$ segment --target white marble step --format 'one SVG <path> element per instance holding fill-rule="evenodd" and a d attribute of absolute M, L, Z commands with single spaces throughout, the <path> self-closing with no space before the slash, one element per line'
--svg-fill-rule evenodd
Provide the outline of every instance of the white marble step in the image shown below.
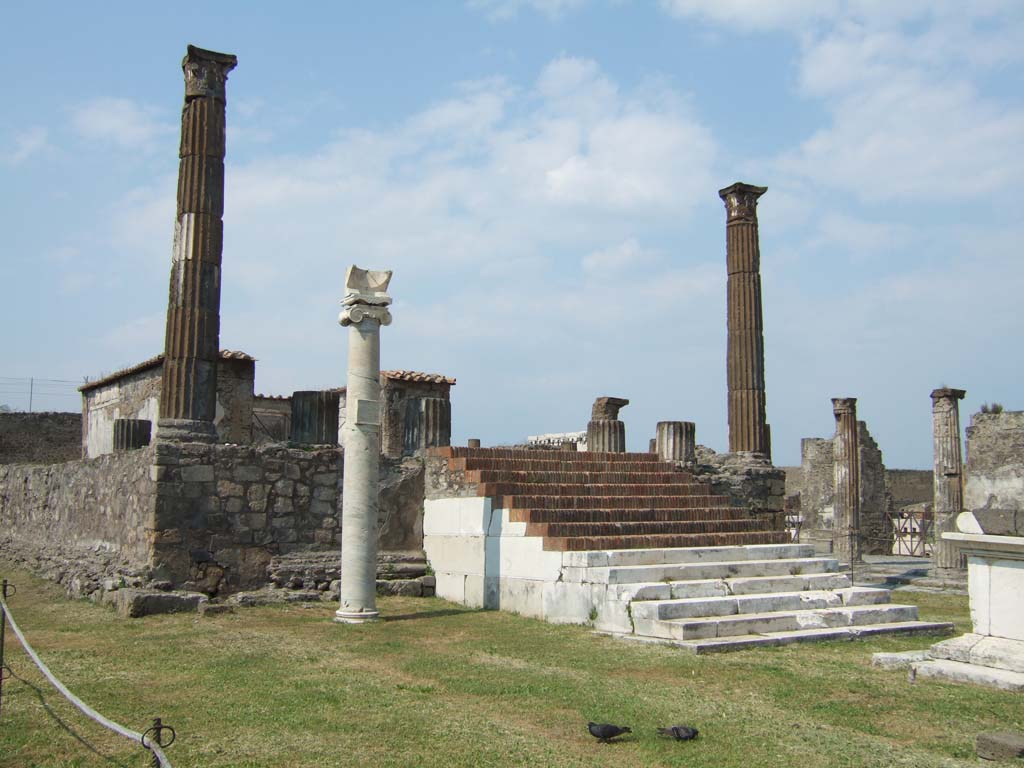
<path fill-rule="evenodd" d="M 959 683 L 966 682 L 1016 692 L 1024 692 L 1024 673 L 1015 671 L 944 659 L 935 659 L 911 664 L 910 679 L 914 680 L 924 678 L 932 678 Z"/>
<path fill-rule="evenodd" d="M 805 544 L 765 544 L 761 545 L 742 545 L 707 547 L 604 550 L 575 551 L 563 553 L 563 565 L 578 568 L 653 565 L 681 563 L 705 563 L 779 559 L 809 558 L 814 556 L 814 546 Z"/>
<path fill-rule="evenodd" d="M 563 568 L 566 580 L 611 584 L 625 584 L 703 580 L 714 579 L 728 579 L 825 573 L 838 571 L 839 562 L 832 558 L 799 557 L 761 560 L 734 560 L 723 562 L 674 563 L 659 565 L 641 565 L 579 568 L 575 575 L 570 568 Z"/>
<path fill-rule="evenodd" d="M 883 605 L 856 605 L 816 609 L 742 614 L 723 616 L 661 620 L 633 617 L 634 632 L 638 635 L 676 640 L 698 640 L 743 635 L 789 632 L 806 629 L 832 629 L 862 625 L 917 621 L 917 606 L 887 604 Z"/>
<path fill-rule="evenodd" d="M 614 589 L 619 600 L 654 600 L 687 599 L 706 597 L 724 597 L 740 595 L 839 589 L 851 586 L 850 578 L 845 572 L 825 572 L 795 575 L 747 577 L 660 582 L 647 582 L 619 585 Z"/>
<path fill-rule="evenodd" d="M 915 621 L 902 621 L 888 623 L 808 629 L 739 635 L 718 638 L 678 641 L 632 635 L 619 635 L 622 637 L 643 642 L 664 643 L 699 654 L 740 650 L 759 647 L 779 646 L 794 643 L 833 640 L 849 640 L 883 634 L 948 633 L 953 629 L 952 623 Z"/>
<path fill-rule="evenodd" d="M 746 614 L 760 614 L 821 609 L 847 606 L 888 604 L 890 600 L 890 591 L 882 589 L 859 587 L 845 587 L 840 589 L 799 591 L 717 597 L 703 597 L 667 600 L 634 600 L 631 604 L 633 619 L 658 620 L 717 617 Z"/>

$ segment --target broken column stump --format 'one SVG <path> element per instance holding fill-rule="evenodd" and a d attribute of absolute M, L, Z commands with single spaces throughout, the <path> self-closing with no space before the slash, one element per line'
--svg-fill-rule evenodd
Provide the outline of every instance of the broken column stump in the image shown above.
<path fill-rule="evenodd" d="M 340 398 L 340 393 L 336 390 L 324 391 L 296 391 L 291 396 L 291 442 L 309 445 L 337 445 Z"/>
<path fill-rule="evenodd" d="M 132 450 L 144 447 L 150 444 L 152 424 L 150 420 L 132 419 L 115 419 L 113 423 L 113 448 L 114 452 Z"/>
<path fill-rule="evenodd" d="M 668 461 L 692 463 L 695 459 L 695 426 L 694 422 L 670 421 L 657 422 L 656 433 L 656 452 L 661 460 Z"/>
<path fill-rule="evenodd" d="M 612 397 L 598 397 L 592 407 L 592 416 L 587 428 L 587 443 L 589 452 L 625 452 L 626 448 L 624 423 L 618 419 L 619 410 L 630 403 L 628 399 Z"/>

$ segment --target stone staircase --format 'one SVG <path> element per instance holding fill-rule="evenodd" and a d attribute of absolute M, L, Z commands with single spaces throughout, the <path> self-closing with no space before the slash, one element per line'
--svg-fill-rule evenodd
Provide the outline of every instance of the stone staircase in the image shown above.
<path fill-rule="evenodd" d="M 950 632 L 951 624 L 918 621 L 916 606 L 891 605 L 889 590 L 853 586 L 835 559 L 813 556 L 813 546 L 790 543 L 789 535 L 710 492 L 709 487 L 651 454 L 592 453 L 499 449 L 438 448 L 430 450 L 423 544 L 437 577 L 437 595 L 470 605 L 510 610 L 556 622 L 592 623 L 597 630 L 643 640 L 675 644 L 698 653 L 811 640 L 849 638 L 887 632 Z"/>

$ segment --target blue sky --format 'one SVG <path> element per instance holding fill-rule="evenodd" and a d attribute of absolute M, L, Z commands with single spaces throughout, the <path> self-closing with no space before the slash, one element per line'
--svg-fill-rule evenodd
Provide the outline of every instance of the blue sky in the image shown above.
<path fill-rule="evenodd" d="M 798 464 L 800 437 L 832 434 L 831 396 L 854 396 L 890 467 L 931 466 L 930 390 L 940 386 L 964 387 L 963 421 L 985 401 L 1018 409 L 1022 362 L 1020 178 L 1024 177 L 1024 6 L 1015 1 L 747 0 L 472 0 L 467 3 L 306 4 L 297 12 L 278 2 L 189 5 L 6 3 L 5 108 L 0 114 L 0 223 L 3 227 L 0 376 L 82 380 L 131 364 L 161 351 L 173 221 L 183 55 L 188 42 L 239 56 L 228 84 L 228 140 L 221 343 L 257 356 L 257 391 L 278 394 L 345 383 L 346 333 L 335 323 L 347 264 L 393 269 L 394 324 L 383 331 L 382 365 L 455 375 L 453 438 L 509 443 L 534 433 L 584 429 L 593 397 L 613 394 L 633 401 L 622 413 L 631 449 L 644 449 L 658 419 L 695 420 L 699 443 L 726 450 L 724 210 L 716 190 L 738 180 L 769 187 L 760 209 L 768 413 L 776 464 Z M 14 408 L 26 408 L 9 387 L 0 397 Z"/>

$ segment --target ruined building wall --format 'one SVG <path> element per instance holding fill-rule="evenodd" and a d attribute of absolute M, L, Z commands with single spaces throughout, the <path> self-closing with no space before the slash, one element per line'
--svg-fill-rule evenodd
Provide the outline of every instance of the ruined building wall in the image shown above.
<path fill-rule="evenodd" d="M 83 402 L 82 445 L 83 455 L 88 459 L 113 452 L 113 424 L 116 419 L 138 419 L 151 421 L 155 435 L 159 412 L 163 369 L 162 360 L 159 356 L 121 373 L 117 373 L 82 387 Z M 252 441 L 252 420 L 255 365 L 253 359 L 242 353 L 222 351 L 217 370 L 216 425 L 220 442 L 245 444 Z"/>
<path fill-rule="evenodd" d="M 835 506 L 833 438 L 803 438 L 801 442 L 801 467 L 787 468 L 785 480 L 787 507 L 800 510 L 800 541 L 814 544 L 819 553 L 831 551 Z M 883 554 L 891 552 L 892 531 L 885 514 L 889 507 L 886 483 L 887 472 L 884 466 L 882 454 L 863 421 L 858 421 L 858 434 L 860 517 L 862 548 L 863 554 Z"/>
<path fill-rule="evenodd" d="M 887 469 L 885 474 L 886 480 L 886 486 L 892 510 L 898 511 L 910 506 L 932 502 L 934 493 L 933 487 L 934 481 L 934 474 L 932 470 L 911 470 Z"/>
<path fill-rule="evenodd" d="M 0 542 L 6 552 L 30 554 L 38 564 L 67 562 L 66 568 L 96 569 L 145 568 L 149 559 L 149 544 L 153 529 L 153 509 L 156 486 L 151 476 L 154 448 L 149 448 L 49 466 L 21 465 L 0 465 Z"/>
<path fill-rule="evenodd" d="M 80 413 L 45 413 L 0 413 L 0 464 L 26 463 L 41 464 L 51 464 L 76 460 L 82 456 L 82 417 Z"/>
<path fill-rule="evenodd" d="M 998 413 L 978 413 L 973 415 L 966 431 L 967 441 L 966 484 L 964 496 L 964 509 L 973 512 L 977 510 L 1004 510 L 1008 518 L 1016 516 L 1020 530 L 1024 528 L 1024 469 L 1024 411 L 1004 412 Z"/>
<path fill-rule="evenodd" d="M 256 395 L 253 399 L 252 422 L 253 442 L 257 444 L 268 442 L 285 442 L 290 438 L 291 428 L 291 398 L 284 396 L 276 396 Z"/>
<path fill-rule="evenodd" d="M 893 530 L 886 516 L 888 505 L 886 489 L 886 472 L 881 451 L 863 421 L 858 421 L 858 435 L 860 494 L 860 533 L 862 554 L 891 554 Z"/>

